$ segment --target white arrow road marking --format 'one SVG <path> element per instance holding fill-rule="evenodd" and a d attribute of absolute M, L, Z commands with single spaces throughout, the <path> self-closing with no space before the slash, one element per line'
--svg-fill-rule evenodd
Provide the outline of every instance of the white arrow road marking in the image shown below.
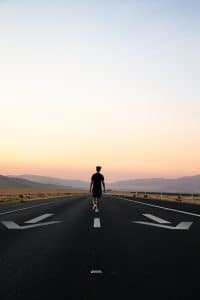
<path fill-rule="evenodd" d="M 93 274 L 102 274 L 103 273 L 102 270 L 91 270 L 90 273 Z"/>
<path fill-rule="evenodd" d="M 188 230 L 193 223 L 194 222 L 180 222 L 176 227 L 176 229 L 183 230 Z"/>
<path fill-rule="evenodd" d="M 100 218 L 94 218 L 94 228 L 100 228 L 101 226 L 100 222 Z"/>
<path fill-rule="evenodd" d="M 144 216 L 148 218 L 161 224 L 169 224 L 171 223 L 167 221 L 155 216 L 151 214 L 143 214 Z"/>
<path fill-rule="evenodd" d="M 40 216 L 25 222 L 26 223 L 33 224 L 45 219 L 53 215 L 54 214 L 45 214 Z"/>
<path fill-rule="evenodd" d="M 59 223 L 62 221 L 54 221 L 48 222 L 37 224 L 31 225 L 21 226 L 12 221 L 1 221 L 2 224 L 8 229 L 23 230 L 37 227 L 50 225 L 53 224 Z"/>
<path fill-rule="evenodd" d="M 189 230 L 189 229 L 193 222 L 180 222 L 177 226 L 173 227 L 175 226 L 164 225 L 147 222 L 139 221 L 134 221 L 131 223 L 136 223 L 150 226 L 162 228 L 173 230 Z"/>

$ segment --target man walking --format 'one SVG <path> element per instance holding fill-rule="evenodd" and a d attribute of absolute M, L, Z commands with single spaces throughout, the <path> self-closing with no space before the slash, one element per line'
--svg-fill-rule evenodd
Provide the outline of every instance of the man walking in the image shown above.
<path fill-rule="evenodd" d="M 91 180 L 90 189 L 90 193 L 92 190 L 93 197 L 92 201 L 93 207 L 92 206 L 93 211 L 95 208 L 97 212 L 98 210 L 98 206 L 100 198 L 101 200 L 102 192 L 102 185 L 105 193 L 105 187 L 104 176 L 100 173 L 101 169 L 101 166 L 97 166 L 96 169 L 97 172 L 96 173 L 92 175 Z"/>

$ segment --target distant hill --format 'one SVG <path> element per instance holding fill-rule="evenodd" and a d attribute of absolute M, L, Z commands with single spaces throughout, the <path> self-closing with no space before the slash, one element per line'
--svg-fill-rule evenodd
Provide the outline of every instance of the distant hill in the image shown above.
<path fill-rule="evenodd" d="M 200 175 L 195 175 L 197 176 L 191 176 L 183 177 L 175 179 L 155 178 L 149 179 L 134 179 L 122 181 L 114 182 L 109 185 L 110 188 L 115 189 L 121 190 L 139 191 L 158 192 L 187 193 L 200 192 Z"/>
<path fill-rule="evenodd" d="M 114 182 L 110 183 L 111 184 L 106 183 L 106 188 L 116 190 L 121 190 L 155 192 L 161 192 L 184 193 L 200 193 L 200 174 L 195 176 L 191 176 L 183 177 L 175 179 L 157 178 L 143 179 L 133 179 Z M 12 176 L 0 176 L 0 187 L 5 185 L 10 186 L 8 185 L 23 187 L 47 187 L 74 188 L 78 188 L 89 189 L 89 182 L 78 180 L 62 179 L 58 178 L 35 175 L 25 174 L 26 175 Z"/>
<path fill-rule="evenodd" d="M 57 186 L 55 185 L 45 184 L 33 182 L 32 181 L 20 178 L 11 177 L 0 175 L 0 189 L 1 187 L 6 188 L 27 188 L 56 188 Z"/>
<path fill-rule="evenodd" d="M 49 184 L 58 186 L 62 187 L 73 188 L 89 188 L 89 184 L 88 182 L 79 180 L 63 179 L 53 177 L 49 177 L 36 175 L 25 174 L 23 175 L 15 176 L 20 179 L 31 180 L 29 181 L 45 184 Z"/>

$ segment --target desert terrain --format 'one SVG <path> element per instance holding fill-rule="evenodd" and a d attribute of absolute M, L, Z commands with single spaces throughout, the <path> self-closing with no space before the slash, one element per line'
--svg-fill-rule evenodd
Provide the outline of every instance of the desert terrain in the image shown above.
<path fill-rule="evenodd" d="M 75 195 L 81 195 L 87 193 L 87 191 L 86 190 L 76 189 L 65 189 L 57 188 L 59 189 L 53 188 L 31 188 L 23 187 L 25 188 L 19 187 L 20 188 L 14 187 L 1 187 L 0 190 L 0 204 L 6 203 L 27 202 L 29 201 L 42 199 L 42 200 L 46 199 L 70 196 Z"/>

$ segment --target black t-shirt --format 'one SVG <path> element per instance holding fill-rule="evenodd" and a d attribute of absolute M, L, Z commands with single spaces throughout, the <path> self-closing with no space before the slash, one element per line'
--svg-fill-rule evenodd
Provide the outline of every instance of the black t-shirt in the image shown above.
<path fill-rule="evenodd" d="M 93 192 L 94 190 L 97 191 L 101 191 L 102 187 L 102 182 L 104 181 L 104 177 L 103 175 L 99 173 L 95 173 L 94 175 L 93 173 L 91 180 L 93 183 Z"/>

